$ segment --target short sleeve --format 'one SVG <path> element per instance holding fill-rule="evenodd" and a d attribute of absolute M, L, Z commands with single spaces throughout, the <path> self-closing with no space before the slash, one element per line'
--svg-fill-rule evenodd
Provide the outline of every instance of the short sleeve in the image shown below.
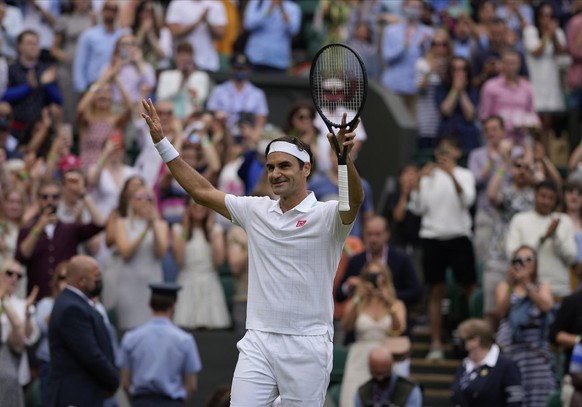
<path fill-rule="evenodd" d="M 208 18 L 209 24 L 215 26 L 227 26 L 227 17 L 225 8 L 223 4 L 214 0 L 208 3 L 212 5 L 212 9 L 209 13 Z"/>
<path fill-rule="evenodd" d="M 199 354 L 196 343 L 190 335 L 185 343 L 185 371 L 184 373 L 196 373 L 201 372 L 202 366 Z"/>

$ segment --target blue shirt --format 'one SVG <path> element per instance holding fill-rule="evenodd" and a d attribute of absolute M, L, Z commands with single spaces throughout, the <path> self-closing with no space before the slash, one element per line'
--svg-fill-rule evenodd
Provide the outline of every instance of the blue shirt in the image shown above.
<path fill-rule="evenodd" d="M 390 25 L 384 30 L 382 44 L 381 54 L 383 60 L 387 65 L 382 74 L 381 79 L 383 86 L 398 94 L 409 95 L 417 94 L 417 89 L 415 81 L 415 65 L 417 60 L 424 55 L 426 47 L 430 46 L 430 40 L 433 34 L 432 28 L 422 24 L 418 24 L 408 47 L 405 46 L 405 40 L 407 25 L 404 23 Z"/>
<path fill-rule="evenodd" d="M 418 385 L 416 385 L 411 392 L 407 401 L 402 407 L 422 407 L 422 394 Z M 398 376 L 396 374 L 392 374 L 390 380 L 390 384 L 388 388 L 381 394 L 381 401 L 389 401 L 392 394 L 393 393 Z M 359 389 L 355 396 L 355 407 L 365 407 L 359 395 Z"/>
<path fill-rule="evenodd" d="M 253 64 L 260 64 L 282 69 L 287 69 L 291 61 L 291 38 L 298 33 L 301 26 L 301 8 L 295 3 L 285 0 L 282 5 L 289 22 L 284 20 L 281 10 L 278 6 L 269 14 L 267 13 L 272 4 L 271 0 L 265 0 L 261 2 L 255 1 L 249 3 L 245 11 L 243 25 L 250 33 L 245 49 L 245 53 Z"/>
<path fill-rule="evenodd" d="M 126 333 L 122 341 L 119 362 L 120 368 L 130 370 L 132 380 L 130 392 L 132 395 L 147 394 L 160 394 L 176 399 L 183 399 L 187 396 L 183 381 L 185 374 L 197 373 L 201 370 L 202 366 L 196 343 L 192 336 L 174 325 L 169 319 L 161 317 L 153 317 L 150 321 Z"/>
<path fill-rule="evenodd" d="M 207 104 L 207 109 L 211 111 L 222 111 L 227 113 L 227 125 L 232 131 L 238 122 L 240 112 L 247 112 L 252 113 L 256 116 L 267 116 L 269 112 L 265 92 L 247 81 L 241 90 L 237 90 L 233 81 L 229 80 L 219 85 L 215 86 L 209 96 Z"/>
<path fill-rule="evenodd" d="M 116 41 L 127 31 L 122 29 L 118 28 L 113 32 L 108 32 L 103 25 L 98 25 L 83 32 L 78 41 L 73 67 L 73 81 L 74 89 L 79 92 L 85 91 L 89 85 L 99 79 L 103 67 L 110 64 Z"/>

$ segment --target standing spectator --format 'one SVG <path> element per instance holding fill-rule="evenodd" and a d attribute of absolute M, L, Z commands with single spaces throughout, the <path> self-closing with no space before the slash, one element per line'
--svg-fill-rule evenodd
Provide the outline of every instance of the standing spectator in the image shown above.
<path fill-rule="evenodd" d="M 505 252 L 506 239 L 511 219 L 518 213 L 530 210 L 534 207 L 534 188 L 535 183 L 531 159 L 526 154 L 523 148 L 516 146 L 510 153 L 503 156 L 503 161 L 497 164 L 495 172 L 491 177 L 487 189 L 487 197 L 498 215 L 494 217 L 492 233 L 488 241 L 489 247 L 486 258 L 483 279 L 484 303 L 484 316 L 492 328 L 496 330 L 499 321 L 496 314 L 495 294 L 498 283 L 506 278 L 509 260 Z M 509 180 L 506 174 L 510 175 Z"/>
<path fill-rule="evenodd" d="M 67 123 L 74 123 L 76 106 L 79 100 L 79 93 L 74 89 L 73 74 L 73 65 L 77 51 L 77 47 L 81 34 L 96 24 L 96 15 L 91 8 L 91 2 L 88 0 L 74 0 L 71 2 L 72 8 L 71 13 L 61 15 L 57 21 L 55 27 L 55 38 L 52 47 L 52 55 L 58 63 L 58 80 L 63 96 L 63 121 Z"/>
<path fill-rule="evenodd" d="M 547 398 L 555 388 L 555 380 L 548 340 L 549 326 L 549 314 L 554 304 L 552 293 L 552 288 L 547 282 L 543 281 L 541 265 L 537 260 L 536 251 L 529 246 L 521 246 L 512 253 L 506 281 L 501 281 L 496 288 L 496 300 L 498 317 L 502 318 L 497 335 L 497 341 L 504 350 L 510 359 L 517 363 L 520 371 L 524 396 L 522 407 L 544 406 Z"/>
<path fill-rule="evenodd" d="M 291 65 L 291 42 L 293 38 L 299 31 L 301 24 L 301 10 L 298 4 L 288 0 L 265 0 L 261 2 L 249 2 L 246 8 L 243 21 L 244 27 L 248 32 L 249 37 L 244 51 L 256 72 L 286 72 Z"/>
<path fill-rule="evenodd" d="M 40 43 L 41 52 L 40 59 L 46 62 L 55 62 L 51 55 L 51 49 L 53 45 L 55 36 L 54 29 L 55 25 L 60 14 L 60 6 L 57 2 L 30 0 L 25 0 L 20 2 L 20 7 L 22 11 L 23 18 L 22 25 L 24 31 L 30 30 L 37 33 Z"/>
<path fill-rule="evenodd" d="M 514 45 L 521 46 L 522 33 L 526 27 L 534 23 L 534 14 L 532 6 L 521 0 L 505 0 L 504 4 L 499 5 L 496 10 L 496 15 L 504 20 L 509 30 L 512 30 L 508 33 L 513 37 L 509 41 Z"/>
<path fill-rule="evenodd" d="M 176 299 L 180 285 L 167 284 L 150 284 L 151 294 L 149 305 L 153 313 L 153 317 L 149 321 L 126 334 L 122 340 L 120 360 L 121 368 L 121 383 L 123 388 L 132 399 L 132 406 L 136 407 L 165 406 L 174 406 L 183 405 L 185 400 L 197 390 L 198 384 L 198 374 L 201 370 L 202 366 L 196 343 L 193 337 L 172 324 L 172 317 L 175 311 Z"/>
<path fill-rule="evenodd" d="M 11 4 L 7 4 L 6 0 L 0 0 L 0 22 L 3 29 L 0 32 L 0 46 L 1 54 L 9 60 L 15 60 L 17 57 L 17 53 L 16 44 L 18 35 L 23 31 L 22 20 L 23 20 L 22 11 L 17 7 Z"/>
<path fill-rule="evenodd" d="M 215 329 L 223 329 L 231 326 L 230 318 L 223 290 L 219 280 L 217 268 L 223 265 L 226 260 L 224 231 L 220 225 L 215 222 L 214 215 L 209 209 L 196 203 L 190 199 L 181 224 L 174 224 L 172 230 L 172 252 L 180 270 L 176 281 L 182 286 L 182 292 L 178 294 L 173 320 L 176 325 L 189 330 L 198 328 Z"/>
<path fill-rule="evenodd" d="M 170 30 L 164 26 L 158 11 L 157 3 L 152 0 L 140 0 L 135 9 L 135 13 L 131 27 L 132 34 L 136 37 L 137 47 L 142 50 L 144 61 L 151 65 L 155 70 L 169 66 L 169 58 L 172 53 L 172 36 Z"/>
<path fill-rule="evenodd" d="M 475 31 L 480 43 L 482 47 L 487 48 L 489 44 L 489 39 L 491 32 L 492 27 L 495 21 L 496 13 L 496 2 L 492 0 L 482 0 L 484 1 L 479 1 L 477 9 L 477 22 L 475 27 Z"/>
<path fill-rule="evenodd" d="M 35 285 L 39 287 L 39 300 L 51 294 L 50 280 L 56 266 L 62 261 L 67 260 L 77 254 L 77 246 L 100 232 L 103 228 L 102 224 L 91 223 L 87 224 L 77 223 L 64 223 L 59 220 L 56 214 L 57 207 L 61 197 L 61 187 L 56 181 L 44 181 L 38 189 L 39 209 L 39 214 L 30 224 L 20 229 L 17 244 L 16 259 L 27 268 L 28 282 L 27 292 L 30 293 Z"/>
<path fill-rule="evenodd" d="M 537 260 L 539 264 L 538 273 L 540 281 L 549 283 L 554 296 L 558 301 L 563 297 L 571 293 L 570 280 L 570 267 L 575 261 L 577 254 L 577 249 L 574 234 L 574 228 L 572 222 L 567 214 L 555 212 L 559 196 L 558 188 L 553 181 L 542 181 L 535 186 L 535 205 L 533 210 L 519 213 L 512 218 L 506 240 L 506 252 L 509 257 L 521 246 L 526 245 L 533 248 L 537 247 Z"/>
<path fill-rule="evenodd" d="M 559 346 L 563 349 L 564 374 L 569 374 L 570 363 L 574 346 L 579 343 L 582 333 L 582 314 L 580 311 L 582 308 L 582 289 L 564 298 L 555 316 L 555 319 L 550 328 L 549 336 L 550 342 Z"/>
<path fill-rule="evenodd" d="M 56 299 L 51 314 L 49 325 L 49 337 L 51 361 L 46 401 L 48 405 L 80 405 L 88 407 L 101 407 L 106 399 L 115 393 L 119 385 L 119 374 L 114 364 L 114 355 L 109 334 L 101 315 L 95 308 L 92 299 L 102 286 L 101 272 L 96 261 L 88 256 L 79 255 L 71 258 L 67 268 L 66 287 Z"/>
<path fill-rule="evenodd" d="M 235 333 L 240 337 L 244 336 L 246 329 L 247 300 L 248 292 L 248 239 L 244 230 L 239 226 L 234 226 L 228 231 L 227 238 L 227 261 L 230 272 L 231 271 L 234 281 L 234 290 L 232 308 L 232 320 Z"/>
<path fill-rule="evenodd" d="M 558 64 L 558 57 L 566 51 L 566 36 L 555 19 L 553 9 L 549 4 L 544 4 L 536 11 L 536 25 L 528 25 L 523 32 L 524 45 L 526 52 L 526 60 L 534 93 L 534 108 L 540 115 L 542 126 L 542 142 L 545 148 L 548 148 L 550 132 L 552 125 L 552 113 L 562 112 L 565 108 L 560 71 Z"/>
<path fill-rule="evenodd" d="M 50 317 L 55 300 L 59 294 L 63 291 L 66 285 L 67 271 L 67 260 L 58 264 L 51 278 L 51 296 L 44 298 L 37 303 L 37 311 L 35 317 L 41 336 L 36 347 L 35 355 L 39 362 L 39 368 L 40 390 L 41 400 L 46 400 L 47 394 L 47 382 L 50 370 L 50 359 L 49 330 L 49 325 Z"/>
<path fill-rule="evenodd" d="M 571 93 L 572 107 L 577 110 L 577 119 L 581 120 L 580 112 L 582 109 L 582 0 L 573 0 L 572 5 L 572 9 L 573 15 L 567 24 L 566 33 L 568 52 L 572 58 L 572 63 L 568 69 L 566 77 L 566 87 Z M 577 136 L 574 140 L 578 140 Z"/>
<path fill-rule="evenodd" d="M 451 390 L 452 396 L 452 402 L 455 407 L 487 407 L 492 406 L 521 407 L 524 396 L 519 369 L 514 361 L 501 353 L 501 349 L 495 342 L 494 332 L 485 321 L 477 319 L 469 319 L 459 325 L 458 330 L 467 355 L 457 370 Z"/>
<path fill-rule="evenodd" d="M 350 331 L 355 330 L 356 338 L 355 342 L 350 346 L 346 362 L 345 371 L 342 381 L 341 387 L 340 406 L 352 407 L 358 387 L 370 379 L 367 363 L 367 356 L 371 349 L 383 344 L 391 337 L 397 337 L 406 331 L 406 307 L 403 302 L 397 299 L 391 273 L 383 261 L 370 261 L 364 266 L 361 276 L 354 293 L 347 305 L 341 322 L 343 330 Z M 409 376 L 409 364 L 406 360 L 401 362 L 396 369 L 401 376 Z"/>
<path fill-rule="evenodd" d="M 232 78 L 213 88 L 209 96 L 207 103 L 207 109 L 215 112 L 217 118 L 225 120 L 229 129 L 233 130 L 241 117 L 241 113 L 251 113 L 255 116 L 254 125 L 256 131 L 260 133 L 267 119 L 269 112 L 265 94 L 263 90 L 255 86 L 249 80 L 249 76 L 252 68 L 246 56 L 240 53 L 234 54 L 231 60 Z"/>
<path fill-rule="evenodd" d="M 374 215 L 364 224 L 363 239 L 365 249 L 362 253 L 356 254 L 350 258 L 343 278 L 336 290 L 335 297 L 337 301 L 343 302 L 353 295 L 361 279 L 360 275 L 367 262 L 377 261 L 387 266 L 390 271 L 392 280 L 398 299 L 402 301 L 409 311 L 421 299 L 422 291 L 412 260 L 408 255 L 392 247 L 388 243 L 390 239 L 390 230 L 386 219 L 378 215 Z"/>
<path fill-rule="evenodd" d="M 432 35 L 432 29 L 419 22 L 422 9 L 422 0 L 404 0 L 402 7 L 402 12 L 404 16 L 404 21 L 399 23 L 389 25 L 383 32 L 381 53 L 383 62 L 387 64 L 381 76 L 381 81 L 384 86 L 402 97 L 410 112 L 414 112 L 416 101 L 417 88 L 415 82 L 414 71 L 415 63 L 425 52 L 429 46 Z"/>
<path fill-rule="evenodd" d="M 507 137 L 520 145 L 525 142 L 531 144 L 528 140 L 529 136 L 527 129 L 537 127 L 539 123 L 539 118 L 535 111 L 533 87 L 527 79 L 519 76 L 520 58 L 518 51 L 508 50 L 503 52 L 501 64 L 501 74 L 489 80 L 482 86 L 479 117 L 482 121 L 493 114 L 501 116 L 504 120 Z"/>
<path fill-rule="evenodd" d="M 372 27 L 373 22 L 359 21 L 356 25 L 354 32 L 348 39 L 348 45 L 354 49 L 362 57 L 367 73 L 369 79 L 379 80 L 380 76 L 380 67 L 379 50 L 377 34 Z"/>
<path fill-rule="evenodd" d="M 457 19 L 454 27 L 453 46 L 453 56 L 463 58 L 468 61 L 471 61 L 475 55 L 477 51 L 482 45 L 481 39 L 478 34 L 474 23 L 469 14 L 463 13 Z"/>
<path fill-rule="evenodd" d="M 175 116 L 184 122 L 190 119 L 192 114 L 202 108 L 206 101 L 210 90 L 210 80 L 207 73 L 198 69 L 195 63 L 194 50 L 191 44 L 187 43 L 182 43 L 177 46 L 174 61 L 175 69 L 164 70 L 160 74 L 156 94 L 158 101 L 165 100 L 171 100 Z"/>
<path fill-rule="evenodd" d="M 12 134 L 10 126 L 13 118 L 11 105 L 7 102 L 1 100 L 0 105 L 0 147 L 5 151 L 7 159 L 20 158 L 21 154 L 18 150 L 18 140 Z"/>
<path fill-rule="evenodd" d="M 106 0 L 101 10 L 101 24 L 88 29 L 82 33 L 78 41 L 75 57 L 73 64 L 73 81 L 75 91 L 81 93 L 86 91 L 90 85 L 98 80 L 104 67 L 110 62 L 116 42 L 126 30 L 119 28 L 117 24 L 117 17 L 119 8 L 117 0 Z"/>
<path fill-rule="evenodd" d="M 18 59 L 9 66 L 9 72 L 8 87 L 2 99 L 10 103 L 13 109 L 13 118 L 12 125 L 13 135 L 20 139 L 24 130 L 40 119 L 42 109 L 52 103 L 61 104 L 62 98 L 56 79 L 56 67 L 40 61 L 39 36 L 33 31 L 23 31 L 17 38 Z"/>
<path fill-rule="evenodd" d="M 464 153 L 468 154 L 473 150 L 480 146 L 480 134 L 475 122 L 477 115 L 478 94 L 477 90 L 473 87 L 469 64 L 469 60 L 459 57 L 453 57 L 444 76 L 443 83 L 436 89 L 436 103 L 441 115 L 437 134 L 440 136 L 445 135 L 450 135 L 457 138 Z"/>
<path fill-rule="evenodd" d="M 348 38 L 348 25 L 352 5 L 349 1 L 343 0 L 319 0 L 316 15 L 321 21 L 322 27 L 324 31 L 324 45 L 340 42 L 341 43 L 345 43 Z"/>
<path fill-rule="evenodd" d="M 10 188 L 3 192 L 1 204 L 0 219 L 1 224 L 0 229 L 0 264 L 6 260 L 14 258 L 16 252 L 18 233 L 22 223 L 25 207 L 28 203 L 26 193 L 22 189 Z"/>
<path fill-rule="evenodd" d="M 193 47 L 196 65 L 199 69 L 209 71 L 217 71 L 219 68 L 219 57 L 213 41 L 220 38 L 224 35 L 227 19 L 225 8 L 221 2 L 213 0 L 204 0 L 200 1 L 188 0 L 172 0 L 169 4 L 166 14 L 166 23 L 176 44 L 183 42 L 188 42 Z"/>
<path fill-rule="evenodd" d="M 123 83 L 119 82 L 117 75 L 120 66 L 116 65 L 106 70 L 98 81 L 92 85 L 90 90 L 84 94 L 77 106 L 77 119 L 79 130 L 79 145 L 81 164 L 81 168 L 86 171 L 97 163 L 104 143 L 110 138 L 117 137 L 116 143 L 123 143 L 121 129 L 130 121 L 132 113 L 132 103 Z M 117 81 L 118 89 L 122 92 L 125 107 L 118 113 L 114 112 L 112 82 Z"/>
<path fill-rule="evenodd" d="M 127 216 L 118 218 L 116 222 L 115 246 L 122 260 L 119 271 L 119 277 L 116 296 L 117 300 L 116 307 L 119 323 L 119 329 L 123 331 L 134 328 L 146 322 L 149 316 L 147 305 L 148 295 L 146 288 L 148 284 L 162 282 L 163 278 L 161 259 L 166 254 L 168 246 L 168 224 L 160 218 L 155 207 L 153 194 L 147 187 L 138 187 L 129 198 L 129 208 Z"/>
<path fill-rule="evenodd" d="M 0 267 L 0 304 L 2 311 L 0 315 L 0 377 L 0 394 L 2 394 L 2 405 L 9 407 L 24 407 L 23 386 L 27 385 L 31 378 L 29 363 L 26 347 L 35 344 L 40 335 L 35 319 L 35 313 L 34 304 L 38 290 L 34 289 L 26 300 L 19 298 L 14 295 L 24 274 L 22 266 L 13 260 L 5 260 Z"/>
<path fill-rule="evenodd" d="M 447 32 L 443 30 L 438 30 L 433 35 L 429 49 L 427 53 L 416 61 L 415 66 L 415 81 L 418 94 L 415 112 L 418 129 L 418 145 L 420 149 L 435 149 L 437 133 L 440 122 L 440 117 L 439 106 L 435 102 L 437 91 L 442 82 L 448 70 L 449 61 L 452 54 L 451 43 Z"/>
<path fill-rule="evenodd" d="M 379 402 L 388 404 L 393 402 L 397 405 L 405 407 L 422 407 L 422 391 L 418 384 L 396 373 L 393 369 L 393 358 L 389 347 L 383 346 L 371 349 L 368 359 L 369 370 L 372 377 L 369 381 L 360 386 L 355 396 L 355 407 L 364 407 L 372 404 L 372 402 Z"/>
<path fill-rule="evenodd" d="M 310 145 L 313 154 L 317 157 L 317 141 L 319 132 L 318 128 L 313 124 L 316 116 L 316 111 L 311 101 L 299 101 L 288 111 L 287 119 L 283 128 L 283 132 L 287 135 L 298 138 L 305 143 Z"/>
<path fill-rule="evenodd" d="M 442 331 L 442 322 L 441 303 L 446 291 L 445 279 L 447 267 L 451 267 L 457 283 L 463 287 L 468 300 L 476 282 L 475 258 L 473 246 L 470 240 L 471 232 L 471 217 L 469 211 L 475 200 L 475 179 L 470 171 L 456 165 L 462 153 L 454 140 L 444 137 L 439 140 L 435 152 L 436 164 L 431 162 L 425 165 L 421 171 L 419 183 L 411 198 L 411 210 L 422 217 L 420 235 L 422 239 L 423 255 L 422 262 L 425 275 L 425 281 L 430 287 L 428 303 L 431 343 L 427 359 L 440 359 L 444 357 L 441 335 Z"/>
<path fill-rule="evenodd" d="M 582 282 L 582 184 L 575 182 L 568 182 L 564 188 L 562 199 L 563 199 L 563 210 L 570 218 L 574 227 L 575 239 L 576 239 L 577 251 L 576 263 L 573 267 L 572 289 L 575 290 L 582 287 L 578 284 Z"/>

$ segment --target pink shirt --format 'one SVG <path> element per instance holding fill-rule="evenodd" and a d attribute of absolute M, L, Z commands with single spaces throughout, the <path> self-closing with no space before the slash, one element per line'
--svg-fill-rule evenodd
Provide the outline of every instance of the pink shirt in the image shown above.
<path fill-rule="evenodd" d="M 528 80 L 519 77 L 516 84 L 510 84 L 500 75 L 485 82 L 481 91 L 480 112 L 479 116 L 482 121 L 493 114 L 498 115 L 504 118 L 507 137 L 519 142 L 523 141 L 525 134 L 517 128 L 521 127 L 533 127 L 539 125 L 540 121 L 534 107 L 534 99 L 533 88 Z"/>
<path fill-rule="evenodd" d="M 566 79 L 566 84 L 569 89 L 578 89 L 582 88 L 582 47 L 577 46 L 576 39 L 582 28 L 582 14 L 577 14 L 571 18 L 567 26 L 566 34 L 567 38 L 568 50 L 572 58 L 572 63 L 569 68 Z"/>

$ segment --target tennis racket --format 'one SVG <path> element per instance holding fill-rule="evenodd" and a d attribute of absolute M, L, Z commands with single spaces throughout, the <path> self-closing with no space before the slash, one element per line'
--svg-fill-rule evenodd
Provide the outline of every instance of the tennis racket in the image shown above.
<path fill-rule="evenodd" d="M 333 129 L 352 128 L 357 122 L 365 104 L 368 86 L 366 69 L 360 56 L 348 46 L 341 44 L 329 44 L 318 51 L 314 58 L 310 72 L 310 86 L 313 102 L 318 113 L 325 123 L 329 131 L 333 136 L 333 142 L 338 162 L 339 211 L 350 211 L 347 167 L 346 163 L 347 155 L 347 147 L 341 149 L 335 133 Z M 343 113 L 347 113 L 347 119 L 343 121 Z"/>

